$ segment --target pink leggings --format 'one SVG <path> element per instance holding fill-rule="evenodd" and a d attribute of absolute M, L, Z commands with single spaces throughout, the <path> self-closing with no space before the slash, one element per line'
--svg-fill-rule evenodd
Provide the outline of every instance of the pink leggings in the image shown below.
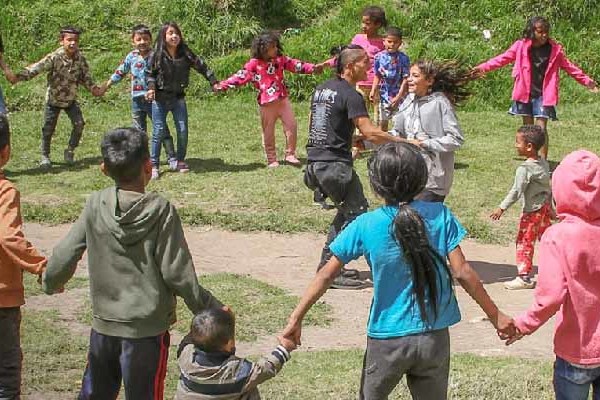
<path fill-rule="evenodd" d="M 297 139 L 297 123 L 290 103 L 288 98 L 285 98 L 260 106 L 260 113 L 263 132 L 263 144 L 267 159 L 268 164 L 277 161 L 277 156 L 275 144 L 275 125 L 277 120 L 281 119 L 286 139 L 286 145 L 285 156 L 295 155 Z"/>

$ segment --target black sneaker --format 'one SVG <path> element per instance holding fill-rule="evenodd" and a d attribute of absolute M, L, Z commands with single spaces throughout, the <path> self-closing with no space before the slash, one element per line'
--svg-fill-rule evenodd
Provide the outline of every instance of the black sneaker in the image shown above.
<path fill-rule="evenodd" d="M 355 269 L 350 269 L 342 268 L 341 276 L 346 277 L 344 278 L 359 279 L 359 271 Z"/>
<path fill-rule="evenodd" d="M 357 279 L 348 278 L 341 275 L 336 277 L 332 283 L 330 287 L 334 289 L 347 290 L 359 290 L 364 288 L 368 286 L 362 281 Z"/>

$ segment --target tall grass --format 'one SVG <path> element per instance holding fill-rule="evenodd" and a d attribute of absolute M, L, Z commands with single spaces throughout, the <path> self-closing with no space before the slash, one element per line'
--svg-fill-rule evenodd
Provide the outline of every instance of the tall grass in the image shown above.
<path fill-rule="evenodd" d="M 73 0 L 62 2 L 12 0 L 3 4 L 0 16 L 0 28 L 5 40 L 8 62 L 16 68 L 35 61 L 57 47 L 57 31 L 60 26 L 72 23 L 85 29 L 81 44 L 91 64 L 94 76 L 99 80 L 105 80 L 130 48 L 128 31 L 135 23 L 146 23 L 156 30 L 163 21 L 174 20 L 180 23 L 186 39 L 197 52 L 206 57 L 220 79 L 236 71 L 249 56 L 248 45 L 254 35 L 265 28 L 286 31 L 282 38 L 286 54 L 315 63 L 329 57 L 330 47 L 348 42 L 360 29 L 360 10 L 374 2 L 385 8 L 390 23 L 401 27 L 405 33 L 405 51 L 411 58 L 458 59 L 469 65 L 474 65 L 501 52 L 520 36 L 528 17 L 537 14 L 548 17 L 552 25 L 551 35 L 565 46 L 568 56 L 592 76 L 600 77 L 600 64 L 594 62 L 600 52 L 600 32 L 597 22 L 600 17 L 600 9 L 594 0 L 543 0 L 536 2 L 521 0 L 416 0 L 411 2 L 396 0 L 342 0 L 171 0 L 169 4 L 156 0 L 138 0 L 130 3 L 117 0 L 99 0 L 92 2 Z M 478 110 L 504 108 L 508 105 L 512 84 L 509 67 L 473 84 L 474 95 L 465 108 Z M 43 104 L 45 79 L 37 79 L 5 90 L 11 109 L 37 109 Z M 288 76 L 288 84 L 292 97 L 297 100 L 307 99 L 316 84 L 328 77 L 324 76 Z M 565 79 L 560 90 L 563 102 L 590 103 L 594 98 L 571 79 Z M 188 92 L 194 96 L 206 96 L 209 88 L 201 77 L 195 77 Z M 112 90 L 108 96 L 109 101 L 121 101 L 127 98 L 127 84 L 120 89 Z M 492 40 L 485 41 L 481 32 L 485 29 L 492 31 Z M 252 88 L 235 92 L 235 96 L 249 96 Z"/>

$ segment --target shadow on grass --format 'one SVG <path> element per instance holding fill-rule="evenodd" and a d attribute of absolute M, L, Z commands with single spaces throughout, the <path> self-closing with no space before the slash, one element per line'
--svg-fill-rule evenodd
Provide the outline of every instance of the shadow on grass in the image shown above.
<path fill-rule="evenodd" d="M 185 160 L 190 167 L 191 171 L 195 173 L 210 172 L 237 172 L 250 171 L 267 168 L 264 163 L 257 163 L 257 162 L 245 164 L 230 164 L 226 163 L 220 158 L 198 159 L 200 158 L 190 158 Z"/>
<path fill-rule="evenodd" d="M 465 163 L 458 162 L 454 164 L 455 171 L 456 170 L 462 169 L 466 169 L 469 168 L 469 164 Z"/>
<path fill-rule="evenodd" d="M 31 176 L 53 174 L 57 174 L 68 171 L 74 172 L 89 169 L 90 166 L 99 166 L 102 161 L 102 157 L 96 156 L 98 157 L 89 157 L 77 160 L 72 164 L 67 164 L 63 162 L 53 162 L 51 169 L 43 169 L 37 166 L 33 168 L 18 170 L 13 170 L 9 169 L 5 172 L 8 177 Z"/>
<path fill-rule="evenodd" d="M 517 270 L 516 266 L 508 264 L 498 264 L 480 261 L 469 261 L 469 263 L 478 274 L 483 284 L 487 284 L 499 282 L 505 282 L 514 279 L 517 274 Z M 532 272 L 537 274 L 537 268 L 535 265 Z"/>

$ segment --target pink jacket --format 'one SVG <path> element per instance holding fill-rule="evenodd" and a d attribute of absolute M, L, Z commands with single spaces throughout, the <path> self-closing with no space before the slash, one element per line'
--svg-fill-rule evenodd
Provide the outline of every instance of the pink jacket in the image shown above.
<path fill-rule="evenodd" d="M 515 318 L 516 327 L 525 334 L 531 334 L 557 312 L 554 340 L 554 350 L 557 356 L 571 363 L 586 365 L 600 364 L 600 257 L 597 252 L 600 247 L 600 158 L 591 152 L 580 150 L 567 155 L 553 173 L 552 185 L 557 211 L 561 222 L 550 227 L 543 235 L 539 250 L 539 272 L 534 303 L 527 312 Z"/>
<path fill-rule="evenodd" d="M 532 39 L 520 39 L 515 42 L 507 51 L 475 67 L 483 72 L 489 72 L 514 62 L 512 73 L 514 80 L 514 85 L 512 95 L 512 100 L 526 103 L 530 101 L 531 77 L 531 73 L 530 50 L 532 46 Z M 549 40 L 551 47 L 550 57 L 543 83 L 543 106 L 554 106 L 558 103 L 559 97 L 559 69 L 562 69 L 570 75 L 578 82 L 583 85 L 588 85 L 594 81 L 588 76 L 576 65 L 569 60 L 566 56 L 561 45 L 552 40 Z"/>
<path fill-rule="evenodd" d="M 263 105 L 279 99 L 288 97 L 288 92 L 284 80 L 284 70 L 295 73 L 309 74 L 313 73 L 314 65 L 282 55 L 280 55 L 273 60 L 268 62 L 261 59 L 252 58 L 245 64 L 243 68 L 227 79 L 219 83 L 219 88 L 223 90 L 234 87 L 242 86 L 251 81 L 255 88 L 259 90 L 257 98 L 259 105 Z"/>

